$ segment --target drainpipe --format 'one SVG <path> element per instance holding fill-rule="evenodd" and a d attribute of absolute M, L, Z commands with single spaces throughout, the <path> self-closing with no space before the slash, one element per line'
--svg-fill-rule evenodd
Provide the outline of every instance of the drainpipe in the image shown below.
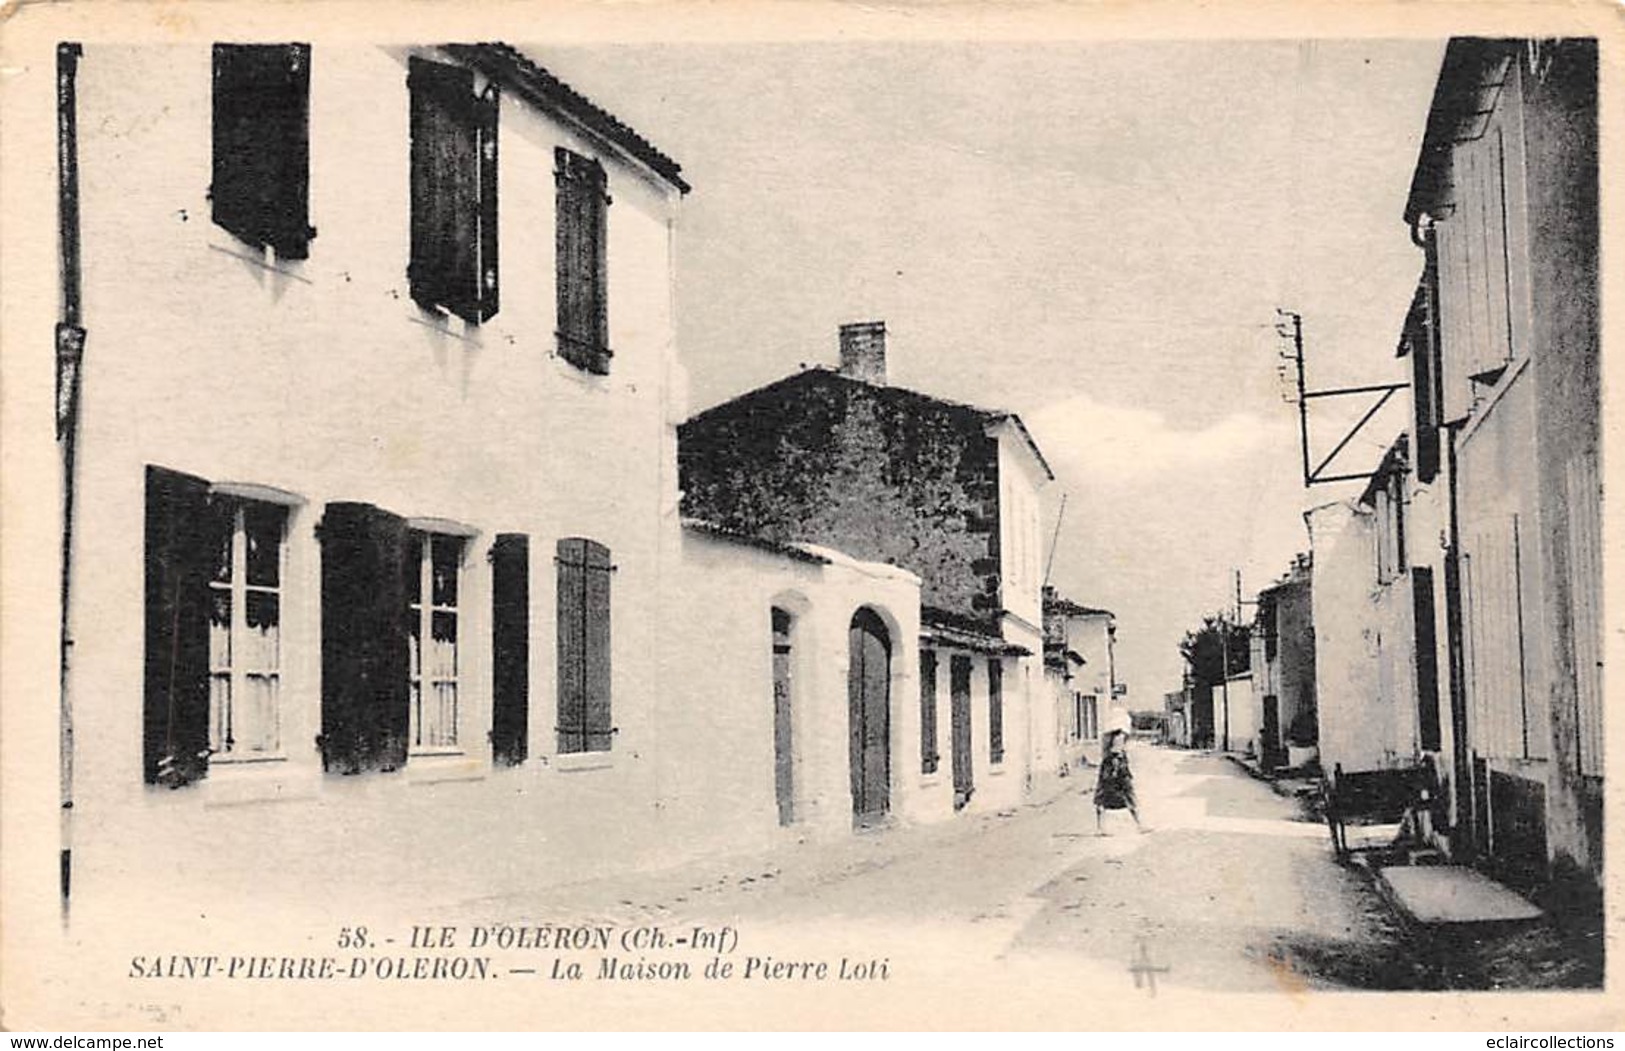
<path fill-rule="evenodd" d="M 1461 578 L 1462 572 L 1460 552 L 1457 429 L 1451 426 L 1447 431 L 1446 447 L 1448 479 L 1448 544 L 1444 563 L 1453 778 L 1454 822 L 1450 836 L 1453 859 L 1459 861 L 1475 858 L 1484 846 L 1477 838 L 1480 819 L 1474 766 L 1470 752 L 1471 740 L 1465 678 L 1465 633 Z"/>
<path fill-rule="evenodd" d="M 80 221 L 76 111 L 76 76 L 82 49 L 79 43 L 60 43 L 57 50 L 57 102 L 60 281 L 62 293 L 60 319 L 55 329 L 56 379 L 56 435 L 61 457 L 62 530 L 60 560 L 59 710 L 60 732 L 60 842 L 59 881 L 63 914 L 66 919 L 71 883 L 74 746 L 72 700 L 70 691 L 72 634 L 70 626 L 75 490 L 75 463 L 81 371 L 86 332 L 81 323 Z"/>
<path fill-rule="evenodd" d="M 1471 738 L 1465 678 L 1465 612 L 1463 608 L 1458 471 L 1457 426 L 1443 427 L 1442 442 L 1447 482 L 1447 523 L 1445 539 L 1444 587 L 1452 763 L 1450 793 L 1453 803 L 1452 823 L 1448 836 L 1453 860 L 1470 860 L 1484 848 L 1478 840 L 1479 805 L 1474 766 L 1470 752 Z M 1435 217 L 1422 211 L 1411 224 L 1411 241 L 1424 252 L 1428 277 L 1430 310 L 1438 303 Z M 1432 352 L 1441 338 L 1435 311 L 1430 327 L 1428 351 L 1438 363 L 1443 357 Z"/>

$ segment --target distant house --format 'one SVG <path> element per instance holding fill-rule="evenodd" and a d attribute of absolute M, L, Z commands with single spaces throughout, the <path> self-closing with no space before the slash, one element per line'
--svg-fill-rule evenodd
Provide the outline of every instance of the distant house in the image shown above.
<path fill-rule="evenodd" d="M 896 706 L 892 732 L 896 777 L 942 787 L 941 807 L 1002 806 L 1021 798 L 1030 778 L 1029 725 L 1032 699 L 1042 687 L 1043 628 L 1040 590 L 1043 565 L 1039 494 L 1055 477 L 1020 418 L 1009 412 L 983 409 L 886 384 L 884 323 L 843 325 L 840 334 L 841 369 L 811 368 L 703 411 L 679 427 L 679 462 L 684 514 L 737 532 L 773 540 L 828 545 L 863 560 L 895 564 L 919 576 L 922 594 L 919 704 Z"/>
<path fill-rule="evenodd" d="M 1187 689 L 1164 693 L 1165 741 L 1174 747 L 1187 748 L 1191 747 L 1190 723 L 1190 701 Z"/>
<path fill-rule="evenodd" d="M 1069 773 L 1088 759 L 1090 747 L 1099 740 L 1104 716 L 1109 714 L 1115 685 L 1115 616 L 1108 610 L 1079 605 L 1060 595 L 1054 587 L 1046 586 L 1043 593 L 1044 625 L 1044 666 L 1047 691 L 1036 701 L 1034 745 L 1035 780 L 1046 775 Z"/>
<path fill-rule="evenodd" d="M 1250 646 L 1251 691 L 1256 708 L 1253 724 L 1244 729 L 1266 767 L 1285 765 L 1298 766 L 1316 757 L 1319 738 L 1319 706 L 1316 672 L 1317 651 L 1316 598 L 1319 592 L 1318 567 L 1311 557 L 1300 556 L 1282 579 L 1259 592 Z"/>
<path fill-rule="evenodd" d="M 1429 694 L 1422 693 L 1424 751 L 1436 745 L 1449 790 L 1450 846 L 1457 857 L 1483 859 L 1516 880 L 1536 882 L 1567 873 L 1600 882 L 1602 869 L 1603 730 L 1598 262 L 1597 45 L 1592 39 L 1536 40 L 1455 39 L 1447 47 L 1404 215 L 1427 261 L 1421 291 L 1399 351 L 1411 360 L 1413 380 L 1412 472 L 1400 497 L 1429 508 L 1408 553 L 1434 580 L 1437 663 L 1449 686 L 1435 742 Z"/>

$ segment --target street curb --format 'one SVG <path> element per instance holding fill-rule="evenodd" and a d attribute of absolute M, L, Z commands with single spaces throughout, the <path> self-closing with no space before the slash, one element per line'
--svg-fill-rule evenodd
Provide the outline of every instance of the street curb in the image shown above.
<path fill-rule="evenodd" d="M 1300 793 L 1292 789 L 1278 780 L 1269 776 L 1255 765 L 1248 762 L 1242 757 L 1234 753 L 1222 752 L 1221 755 L 1254 779 L 1268 785 L 1275 794 L 1284 798 L 1297 798 Z"/>

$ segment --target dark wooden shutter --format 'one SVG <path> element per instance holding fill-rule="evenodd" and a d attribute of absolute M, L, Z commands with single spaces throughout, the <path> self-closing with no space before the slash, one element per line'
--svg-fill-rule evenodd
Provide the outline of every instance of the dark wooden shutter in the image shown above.
<path fill-rule="evenodd" d="M 1002 761 L 1004 753 L 1003 726 L 1002 663 L 997 657 L 988 660 L 989 722 L 989 737 L 990 763 L 998 763 Z"/>
<path fill-rule="evenodd" d="M 210 511 L 209 484 L 200 478 L 148 465 L 145 480 L 145 620 L 143 761 L 144 781 L 178 787 L 205 776 L 208 768 L 210 695 L 209 672 L 209 568 L 219 540 L 219 518 Z"/>
<path fill-rule="evenodd" d="M 216 44 L 213 50 L 213 179 L 211 187 L 212 218 L 217 224 L 250 245 L 271 247 L 281 259 L 305 259 L 315 231 L 309 226 L 309 75 L 312 51 L 308 44 L 239 45 Z"/>
<path fill-rule="evenodd" d="M 493 677 L 492 745 L 495 761 L 517 766 L 526 759 L 528 748 L 529 586 L 528 537 L 522 534 L 498 534 L 491 550 L 493 609 L 492 627 Z"/>
<path fill-rule="evenodd" d="M 922 649 L 920 656 L 921 748 L 921 766 L 923 775 L 937 771 L 939 759 L 937 744 L 937 658 L 935 650 Z"/>
<path fill-rule="evenodd" d="M 1417 677 L 1420 741 L 1423 751 L 1439 751 L 1441 747 L 1441 728 L 1439 706 L 1435 604 L 1432 568 L 1416 567 L 1411 571 L 1415 632 L 1415 672 Z"/>
<path fill-rule="evenodd" d="M 405 763 L 409 725 L 409 662 L 403 568 L 407 537 L 406 520 L 367 504 L 335 503 L 327 505 L 319 532 L 322 548 L 322 727 L 319 741 L 325 770 L 351 774 L 370 769 L 394 770 Z"/>
<path fill-rule="evenodd" d="M 1419 481 L 1430 484 L 1436 476 L 1440 465 L 1440 427 L 1442 419 L 1441 338 L 1436 241 L 1430 228 L 1425 239 L 1425 264 L 1421 296 L 1420 329 L 1412 348 L 1413 365 L 1413 431 L 1415 435 L 1415 470 Z"/>
<path fill-rule="evenodd" d="M 499 306 L 498 209 L 499 134 L 500 97 L 497 86 L 490 83 L 475 105 L 480 150 L 479 157 L 480 187 L 478 244 L 480 256 L 479 273 L 479 320 L 483 322 L 497 315 Z"/>
<path fill-rule="evenodd" d="M 558 543 L 558 735 L 560 752 L 603 751 L 611 749 L 614 731 L 611 708 L 610 565 L 608 548 L 584 538 L 567 538 Z"/>
<path fill-rule="evenodd" d="M 609 549 L 592 541 L 586 541 L 585 593 L 584 598 L 586 653 L 584 663 L 588 751 L 610 751 L 614 731 L 611 707 L 611 597 L 610 578 L 612 569 Z"/>
<path fill-rule="evenodd" d="M 600 163 L 559 147 L 556 151 L 556 249 L 558 329 L 561 355 L 578 367 L 599 374 L 608 374 L 611 354 L 608 344 L 607 315 L 607 177 Z"/>
<path fill-rule="evenodd" d="M 969 799 L 974 789 L 974 774 L 972 750 L 971 678 L 972 666 L 971 658 L 957 655 L 950 657 L 951 748 L 952 767 L 955 791 L 955 809 L 961 808 Z"/>
<path fill-rule="evenodd" d="M 487 205 L 495 216 L 496 95 L 492 90 L 484 100 L 475 98 L 471 70 L 413 57 L 409 63 L 411 158 L 411 258 L 408 277 L 413 300 L 427 309 L 442 308 L 473 324 L 495 314 L 493 297 L 489 313 L 484 308 L 481 247 L 482 185 L 488 180 L 491 193 Z M 481 166 L 482 138 L 491 144 L 491 162 L 483 179 Z M 491 287 L 495 292 L 494 217 L 491 223 Z"/>
<path fill-rule="evenodd" d="M 586 751 L 585 688 L 585 641 L 583 604 L 585 587 L 584 541 L 576 538 L 558 541 L 556 559 L 557 573 L 556 592 L 557 662 L 557 746 L 560 753 Z"/>

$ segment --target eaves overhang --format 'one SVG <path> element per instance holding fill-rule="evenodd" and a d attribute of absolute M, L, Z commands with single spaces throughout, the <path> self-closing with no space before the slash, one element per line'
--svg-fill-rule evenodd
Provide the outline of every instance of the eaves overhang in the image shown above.
<path fill-rule="evenodd" d="M 506 87 L 542 110 L 560 116 L 589 135 L 614 146 L 683 194 L 690 192 L 691 186 L 681 175 L 681 166 L 632 128 L 593 102 L 512 45 L 500 41 L 441 45 L 444 51 Z"/>

